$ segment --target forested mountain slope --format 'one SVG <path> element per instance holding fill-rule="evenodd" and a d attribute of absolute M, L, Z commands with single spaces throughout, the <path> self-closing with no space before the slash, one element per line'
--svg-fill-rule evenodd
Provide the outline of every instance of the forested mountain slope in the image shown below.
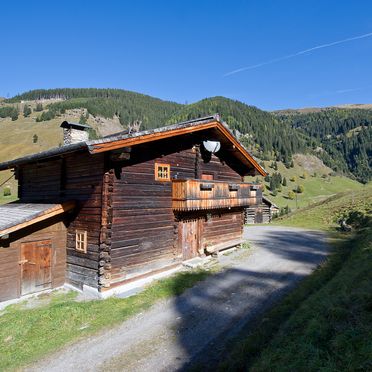
<path fill-rule="evenodd" d="M 197 117 L 215 113 L 219 113 L 223 120 L 227 122 L 230 128 L 234 130 L 242 143 L 258 157 L 265 160 L 274 159 L 281 161 L 289 165 L 291 160 L 292 154 L 299 152 L 305 152 L 308 147 L 309 140 L 306 135 L 297 131 L 286 123 L 282 122 L 270 113 L 259 109 L 253 106 L 249 106 L 241 102 L 221 97 L 213 97 L 204 99 L 196 103 L 185 106 L 178 112 L 169 119 L 170 123 L 187 120 Z"/>
<path fill-rule="evenodd" d="M 34 90 L 16 96 L 5 101 L 11 103 L 17 103 L 23 101 L 39 101 L 52 99 L 56 101 L 48 105 L 48 111 L 44 113 L 40 116 L 40 121 L 50 120 L 68 110 L 83 108 L 87 109 L 89 113 L 94 116 L 101 116 L 107 118 L 111 118 L 117 116 L 121 124 L 125 126 L 136 120 L 142 120 L 142 128 L 146 129 L 157 127 L 165 123 L 169 117 L 179 109 L 182 105 L 173 102 L 165 101 L 149 96 L 119 89 L 106 89 L 84 88 L 80 89 L 62 88 L 63 89 Z"/>
<path fill-rule="evenodd" d="M 366 182 L 371 179 L 372 156 L 372 110 L 367 109 L 329 108 L 314 112 L 281 112 L 276 114 L 279 120 L 297 130 L 310 137 L 312 142 L 312 148 L 323 161 L 335 171 L 340 171 L 353 174 L 359 180 Z"/>
<path fill-rule="evenodd" d="M 185 105 L 162 100 L 138 93 L 117 89 L 104 89 L 84 88 L 80 89 L 62 88 L 63 89 L 33 90 L 0 102 L 0 122 L 4 118 L 9 121 L 27 123 L 55 123 L 61 120 L 74 118 L 78 115 L 76 119 L 93 125 L 99 135 L 106 135 L 107 131 L 100 130 L 103 122 L 100 118 L 114 120 L 117 124 L 113 126 L 113 130 L 118 131 L 138 120 L 142 122 L 141 129 L 153 128 L 176 122 L 218 113 L 247 147 L 262 160 L 273 160 L 282 161 L 288 168 L 292 161 L 292 155 L 296 153 L 309 153 L 316 154 L 334 171 L 344 173 L 365 182 L 371 179 L 371 133 L 372 111 L 367 109 L 342 108 L 291 110 L 286 110 L 273 113 L 267 112 L 241 102 L 222 97 L 207 98 L 193 104 Z"/>

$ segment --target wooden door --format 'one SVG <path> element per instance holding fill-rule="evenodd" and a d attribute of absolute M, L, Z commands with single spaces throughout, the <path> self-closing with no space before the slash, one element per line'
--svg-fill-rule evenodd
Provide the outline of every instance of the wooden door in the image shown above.
<path fill-rule="evenodd" d="M 256 209 L 255 214 L 255 221 L 253 222 L 258 223 L 263 223 L 263 210 L 261 208 L 257 208 L 259 209 Z"/>
<path fill-rule="evenodd" d="M 196 218 L 195 220 L 185 221 L 180 222 L 181 236 L 182 258 L 184 260 L 190 259 L 197 256 L 200 242 L 199 222 Z"/>
<path fill-rule="evenodd" d="M 44 240 L 40 241 L 21 243 L 21 295 L 33 293 L 41 291 L 45 289 L 51 288 L 51 283 L 52 279 L 51 274 L 51 255 L 52 249 L 51 240 Z"/>

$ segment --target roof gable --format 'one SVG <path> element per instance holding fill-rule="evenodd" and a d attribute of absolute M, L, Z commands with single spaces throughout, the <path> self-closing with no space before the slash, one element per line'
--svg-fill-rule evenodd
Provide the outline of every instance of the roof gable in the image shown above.
<path fill-rule="evenodd" d="M 267 173 L 257 161 L 244 147 L 235 137 L 228 128 L 227 125 L 220 121 L 217 115 L 171 125 L 147 131 L 136 132 L 134 133 L 114 135 L 101 139 L 87 142 L 90 153 L 94 154 L 118 149 L 155 141 L 159 140 L 207 130 L 213 128 L 228 142 L 230 142 L 233 148 L 239 155 L 240 160 L 255 168 L 259 174 L 265 176 Z"/>

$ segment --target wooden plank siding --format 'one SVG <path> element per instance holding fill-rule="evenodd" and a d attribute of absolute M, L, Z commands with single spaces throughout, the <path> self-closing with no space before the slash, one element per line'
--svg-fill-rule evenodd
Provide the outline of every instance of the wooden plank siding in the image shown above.
<path fill-rule="evenodd" d="M 245 224 L 263 223 L 267 223 L 271 222 L 271 211 L 269 206 L 263 203 L 260 204 L 251 206 L 245 210 Z"/>
<path fill-rule="evenodd" d="M 207 181 L 192 179 L 186 180 L 174 180 L 172 183 L 172 208 L 175 210 L 182 211 L 199 210 L 235 207 L 242 207 L 254 204 L 256 203 L 256 191 L 251 189 L 252 187 L 256 187 L 256 185 L 245 183 L 235 183 L 220 181 Z"/>
<path fill-rule="evenodd" d="M 243 229 L 243 221 L 244 217 L 242 208 L 238 208 L 234 209 L 228 210 L 213 211 L 208 218 L 204 223 L 202 242 L 202 248 L 205 249 L 212 246 L 234 240 L 240 239 L 242 235 Z"/>
<path fill-rule="evenodd" d="M 51 288 L 55 288 L 61 286 L 65 283 L 66 259 L 66 227 L 60 216 L 55 217 L 38 223 L 18 231 L 11 234 L 9 238 L 0 240 L 0 301 L 4 301 L 20 297 L 21 293 L 21 273 L 22 265 L 19 263 L 21 258 L 21 246 L 23 243 L 34 242 L 45 240 L 51 240 Z"/>
<path fill-rule="evenodd" d="M 243 178 L 235 171 L 224 162 L 220 160 L 217 156 L 213 154 L 209 162 L 204 162 L 202 157 L 199 158 L 200 168 L 200 173 L 212 174 L 214 180 L 233 182 L 242 182 Z M 197 178 L 201 178 L 200 174 Z"/>

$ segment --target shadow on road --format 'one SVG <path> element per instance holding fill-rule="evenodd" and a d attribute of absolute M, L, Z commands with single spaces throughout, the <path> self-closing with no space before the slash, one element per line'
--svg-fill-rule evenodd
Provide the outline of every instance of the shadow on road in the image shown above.
<path fill-rule="evenodd" d="M 274 303 L 314 269 L 324 260 L 327 254 L 327 247 L 322 233 L 289 231 L 267 231 L 264 235 L 252 236 L 253 242 L 256 248 L 248 260 L 243 260 L 233 267 L 211 277 L 175 299 L 174 306 L 178 315 L 177 330 L 177 340 L 187 356 L 180 370 L 214 370 L 224 356 L 230 341 L 242 330 L 254 325 L 255 320 L 271 307 Z"/>

